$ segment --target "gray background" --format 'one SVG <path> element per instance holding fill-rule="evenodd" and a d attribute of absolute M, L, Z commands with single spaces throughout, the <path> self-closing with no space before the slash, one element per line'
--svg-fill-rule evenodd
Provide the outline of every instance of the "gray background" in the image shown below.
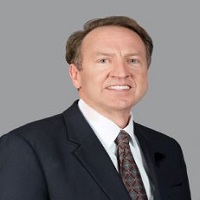
<path fill-rule="evenodd" d="M 162 132 L 177 139 L 182 147 L 187 165 L 191 188 L 192 196 L 194 200 L 200 200 L 199 186 L 200 184 L 200 174 L 198 169 L 200 169 L 199 156 L 200 149 L 199 144 L 199 133 L 198 129 L 199 117 L 199 106 L 200 98 L 198 86 L 200 85 L 199 77 L 200 71 L 199 61 L 200 55 L 200 30 L 199 26 L 200 13 L 198 4 L 193 1 L 152 1 L 133 1 L 124 0 L 119 2 L 106 0 L 98 1 L 52 1 L 36 0 L 32 1 L 26 0 L 1 0 L 0 5 L 0 133 L 1 135 L 17 127 L 32 121 L 59 113 L 65 110 L 78 96 L 70 81 L 68 74 L 68 66 L 64 59 L 65 49 L 65 43 L 68 36 L 74 31 L 81 28 L 83 23 L 91 18 L 108 16 L 109 15 L 126 15 L 134 18 L 143 26 L 144 26 L 153 38 L 155 47 L 153 55 L 153 61 L 150 70 L 150 86 L 149 91 L 144 99 L 135 107 L 134 112 L 136 121 Z"/>

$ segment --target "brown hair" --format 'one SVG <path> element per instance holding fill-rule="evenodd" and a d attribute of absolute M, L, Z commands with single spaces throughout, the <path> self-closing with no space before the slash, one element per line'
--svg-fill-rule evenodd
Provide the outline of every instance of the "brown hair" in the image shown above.
<path fill-rule="evenodd" d="M 153 49 L 153 43 L 151 38 L 149 35 L 135 20 L 125 16 L 109 16 L 111 17 L 99 18 L 90 20 L 84 24 L 83 29 L 75 32 L 68 38 L 66 46 L 66 59 L 69 65 L 70 64 L 74 63 L 75 64 L 81 69 L 80 64 L 81 66 L 81 45 L 83 40 L 88 33 L 94 29 L 99 27 L 112 25 L 110 26 L 119 26 L 127 28 L 137 33 L 145 44 L 147 55 L 147 60 L 148 66 L 150 65 L 151 61 L 151 57 Z"/>

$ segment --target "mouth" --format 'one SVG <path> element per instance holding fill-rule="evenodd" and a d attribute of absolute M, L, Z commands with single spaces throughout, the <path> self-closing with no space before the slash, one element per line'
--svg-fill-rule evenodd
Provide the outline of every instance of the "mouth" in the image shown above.
<path fill-rule="evenodd" d="M 110 90 L 120 91 L 129 90 L 131 87 L 128 85 L 111 85 L 113 86 L 108 86 L 107 89 Z"/>

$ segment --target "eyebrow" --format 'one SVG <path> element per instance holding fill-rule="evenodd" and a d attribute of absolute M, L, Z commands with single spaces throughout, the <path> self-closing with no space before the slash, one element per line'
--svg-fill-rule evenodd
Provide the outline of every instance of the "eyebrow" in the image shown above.
<path fill-rule="evenodd" d="M 93 56 L 112 56 L 116 54 L 112 53 L 105 53 L 101 52 L 97 52 L 92 55 Z M 140 53 L 128 53 L 124 55 L 126 56 L 141 56 L 143 55 L 139 52 Z"/>
<path fill-rule="evenodd" d="M 101 52 L 97 52 L 92 55 L 94 56 L 100 56 L 98 55 L 103 56 L 101 55 L 106 56 L 111 56 L 115 54 L 113 53 L 105 53 Z"/>

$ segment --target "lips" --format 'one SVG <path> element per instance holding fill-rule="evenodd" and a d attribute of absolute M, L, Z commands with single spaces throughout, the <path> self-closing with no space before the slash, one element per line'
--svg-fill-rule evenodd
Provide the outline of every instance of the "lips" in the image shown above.
<path fill-rule="evenodd" d="M 115 90 L 119 91 L 124 90 L 129 90 L 131 87 L 128 85 L 111 85 L 113 86 L 108 86 L 107 89 L 111 90 Z"/>

